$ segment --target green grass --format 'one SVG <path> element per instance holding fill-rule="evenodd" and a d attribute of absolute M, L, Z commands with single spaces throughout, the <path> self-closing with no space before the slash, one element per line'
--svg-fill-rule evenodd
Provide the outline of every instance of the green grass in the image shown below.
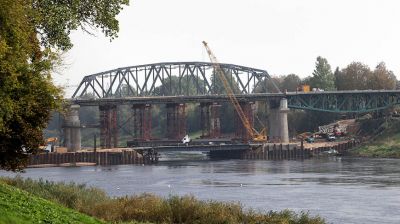
<path fill-rule="evenodd" d="M 195 132 L 189 133 L 189 137 L 192 139 L 196 139 L 201 137 L 202 133 L 202 131 L 200 130 Z"/>
<path fill-rule="evenodd" d="M 388 122 L 384 123 L 378 128 L 383 130 L 369 141 L 354 149 L 350 151 L 354 155 L 366 157 L 394 158 L 400 158 L 400 120 L 389 120 Z"/>
<path fill-rule="evenodd" d="M 264 223 L 317 224 L 326 223 L 323 219 L 317 216 L 313 217 L 306 213 L 301 213 L 297 214 L 288 210 L 263 212 L 245 209 L 239 203 L 233 203 L 213 201 L 202 201 L 197 199 L 192 196 L 171 196 L 167 199 L 150 194 L 145 194 L 113 198 L 109 197 L 102 191 L 98 189 L 76 184 L 57 183 L 40 180 L 38 181 L 17 177 L 15 178 L 0 178 L 0 181 L 21 189 L 25 189 L 34 195 L 45 198 L 99 219 L 114 223 L 119 223 L 123 222 L 136 223 L 140 222 L 145 223 L 205 223 L 210 224 L 229 223 Z M 6 201 L 5 205 L 10 204 Z"/>
<path fill-rule="evenodd" d="M 88 224 L 103 223 L 96 219 L 80 213 L 71 209 L 66 208 L 53 202 L 43 199 L 25 191 L 8 185 L 0 181 L 0 223 L 9 224 L 16 223 L 14 224 L 35 223 L 58 223 L 62 224 L 67 223 L 86 223 Z"/>

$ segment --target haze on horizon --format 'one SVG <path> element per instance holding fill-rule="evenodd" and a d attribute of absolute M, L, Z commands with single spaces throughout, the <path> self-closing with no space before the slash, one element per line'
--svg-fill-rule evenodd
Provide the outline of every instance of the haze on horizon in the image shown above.
<path fill-rule="evenodd" d="M 341 69 L 354 61 L 359 61 L 373 68 L 381 61 L 400 78 L 400 43 L 400 31 L 396 23 L 400 18 L 398 11 L 400 2 L 395 0 L 334 0 L 301 0 L 266 1 L 260 0 L 221 0 L 217 1 L 207 0 L 200 1 L 188 0 L 131 0 L 130 5 L 123 10 L 118 18 L 120 22 L 119 37 L 111 42 L 98 31 L 92 36 L 79 31 L 72 33 L 73 49 L 64 55 L 64 64 L 54 76 L 56 83 L 66 86 L 66 97 L 70 97 L 83 76 L 120 67 L 160 62 L 183 61 L 209 61 L 201 41 L 206 40 L 220 61 L 268 70 L 270 75 L 285 75 L 293 73 L 303 78 L 312 74 L 317 56 L 327 57 L 333 71 L 338 65 Z"/>

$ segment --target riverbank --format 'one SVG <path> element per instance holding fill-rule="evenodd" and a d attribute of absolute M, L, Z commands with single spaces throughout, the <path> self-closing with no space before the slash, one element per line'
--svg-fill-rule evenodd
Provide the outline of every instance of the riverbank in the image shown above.
<path fill-rule="evenodd" d="M 58 223 L 62 224 L 67 223 L 78 223 L 97 224 L 104 223 L 96 219 L 80 213 L 71 209 L 66 208 L 56 203 L 49 201 L 17 188 L 6 184 L 0 181 L 0 224 L 13 224 L 11 223 L 19 224 L 42 223 L 52 223 L 56 224 Z"/>
<path fill-rule="evenodd" d="M 382 123 L 380 126 L 375 128 L 376 132 L 369 140 L 365 142 L 360 146 L 350 150 L 350 155 L 355 156 L 365 157 L 386 158 L 400 158 L 400 119 L 392 119 Z"/>
<path fill-rule="evenodd" d="M 102 190 L 72 183 L 68 184 L 39 180 L 39 181 L 17 177 L 15 178 L 1 178 L 0 181 L 2 187 L 9 190 L 1 193 L 6 197 L 14 191 L 24 192 L 25 197 L 23 201 L 30 201 L 30 198 L 42 197 L 50 201 L 58 208 L 64 206 L 108 222 L 130 222 L 134 221 L 158 223 L 270 223 L 310 223 L 314 224 L 325 223 L 323 219 L 316 216 L 312 217 L 306 213 L 297 214 L 287 210 L 276 212 L 271 211 L 265 213 L 244 209 L 239 203 L 231 203 L 211 201 L 202 201 L 198 200 L 192 196 L 171 196 L 168 198 L 163 198 L 150 194 L 145 194 L 130 196 L 111 198 Z M 34 213 L 38 206 L 32 206 L 27 213 Z M 43 221 L 47 217 L 46 211 L 42 211 L 45 217 L 40 217 Z M 80 223 L 96 223 L 94 218 L 93 222 L 77 221 Z M 7 207 L 7 202 L 0 207 Z M 38 200 L 47 201 L 43 199 L 36 199 Z"/>

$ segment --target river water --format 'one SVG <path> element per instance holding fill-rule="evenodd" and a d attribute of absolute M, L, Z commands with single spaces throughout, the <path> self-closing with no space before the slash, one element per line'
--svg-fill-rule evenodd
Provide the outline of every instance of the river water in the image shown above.
<path fill-rule="evenodd" d="M 186 160 L 162 161 L 156 165 L 127 165 L 103 167 L 45 168 L 27 169 L 22 177 L 41 178 L 54 181 L 73 181 L 101 188 L 113 196 L 118 196 L 149 192 L 162 196 L 191 194 L 201 199 L 239 202 L 246 206 L 263 211 L 289 209 L 296 211 L 309 211 L 313 216 L 317 214 L 325 218 L 328 223 L 400 223 L 400 160 L 390 159 L 340 158 L 333 157 L 300 161 L 266 161 L 244 160 L 223 160 L 219 161 L 201 160 L 192 161 Z M 14 173 L 0 172 L 1 176 L 14 176 Z"/>

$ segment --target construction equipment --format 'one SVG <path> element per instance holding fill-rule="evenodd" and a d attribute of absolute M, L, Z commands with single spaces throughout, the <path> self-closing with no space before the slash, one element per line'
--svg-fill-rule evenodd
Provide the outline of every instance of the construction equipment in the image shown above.
<path fill-rule="evenodd" d="M 245 114 L 236 97 L 232 89 L 229 84 L 228 80 L 225 75 L 223 70 L 220 65 L 217 59 L 211 50 L 207 43 L 208 42 L 203 41 L 203 44 L 213 65 L 214 70 L 218 75 L 218 76 L 222 82 L 227 94 L 230 101 L 234 107 L 244 127 L 251 138 L 252 141 L 257 142 L 266 142 L 267 140 L 266 131 L 265 127 L 261 132 L 259 132 L 253 128 Z"/>
<path fill-rule="evenodd" d="M 310 85 L 302 85 L 300 86 L 296 89 L 300 92 L 306 92 L 304 93 L 310 92 Z"/>
<path fill-rule="evenodd" d="M 58 138 L 56 137 L 50 137 L 45 140 L 45 144 L 47 145 L 43 145 L 39 146 L 39 149 L 44 150 L 42 151 L 54 152 L 54 148 L 58 140 Z M 50 148 L 47 147 L 50 146 Z"/>

